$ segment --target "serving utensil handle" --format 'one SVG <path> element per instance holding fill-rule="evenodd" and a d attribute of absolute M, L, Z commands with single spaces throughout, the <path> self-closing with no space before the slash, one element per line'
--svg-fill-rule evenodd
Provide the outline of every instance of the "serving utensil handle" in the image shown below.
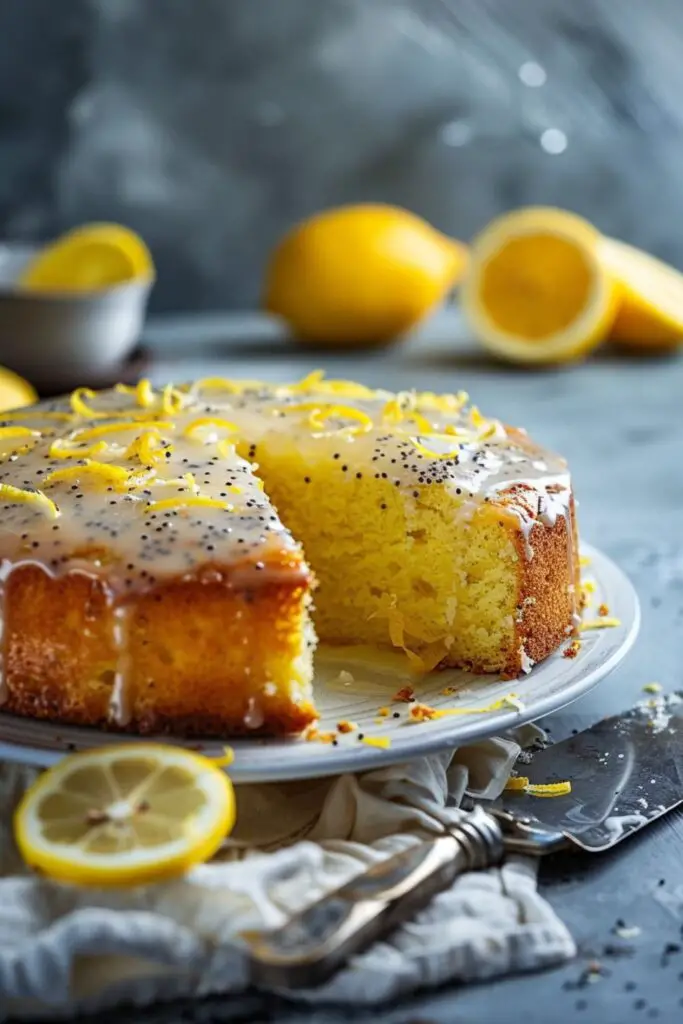
<path fill-rule="evenodd" d="M 291 988 L 315 987 L 323 983 L 352 957 L 392 929 L 414 916 L 435 894 L 448 886 L 460 873 L 492 866 L 503 858 L 503 838 L 499 824 L 479 806 L 445 833 L 394 855 L 357 876 L 340 888 L 326 895 L 294 916 L 283 926 L 273 931 L 242 934 L 249 947 L 251 982 L 256 985 Z"/>

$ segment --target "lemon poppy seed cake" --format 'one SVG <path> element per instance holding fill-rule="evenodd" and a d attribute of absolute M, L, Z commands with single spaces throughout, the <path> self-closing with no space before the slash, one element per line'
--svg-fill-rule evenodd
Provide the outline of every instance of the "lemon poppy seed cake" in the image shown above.
<path fill-rule="evenodd" d="M 7 414 L 0 421 L 0 554 L 3 591 L 2 702 L 5 711 L 68 722 L 183 734 L 298 733 L 317 718 L 311 684 L 315 638 L 339 644 L 377 644 L 403 648 L 418 672 L 448 665 L 515 676 L 555 650 L 578 623 L 577 538 L 569 473 L 564 460 L 538 447 L 524 432 L 483 417 L 464 394 L 388 393 L 349 382 L 327 381 L 317 372 L 292 386 L 212 379 L 156 393 L 147 382 L 95 393 L 80 389 L 71 396 Z"/>

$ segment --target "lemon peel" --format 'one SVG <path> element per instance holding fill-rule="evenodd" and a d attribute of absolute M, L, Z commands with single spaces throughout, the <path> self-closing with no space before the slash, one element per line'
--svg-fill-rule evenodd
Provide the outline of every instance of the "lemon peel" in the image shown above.
<path fill-rule="evenodd" d="M 317 385 L 317 390 L 322 394 L 329 394 L 337 397 L 356 398 L 373 398 L 378 392 L 362 384 L 347 380 L 339 379 L 321 379 Z"/>
<path fill-rule="evenodd" d="M 311 390 L 321 384 L 325 376 L 324 371 L 320 369 L 316 369 L 298 381 L 288 386 L 289 391 L 295 392 Z"/>
<path fill-rule="evenodd" d="M 552 798 L 567 795 L 571 793 L 572 789 L 571 781 L 565 780 L 560 782 L 544 784 L 528 784 L 526 792 L 533 796 Z"/>
<path fill-rule="evenodd" d="M 8 438 L 7 439 L 26 437 L 40 438 L 42 432 L 27 427 L 17 426 L 4 426 L 0 428 L 0 439 Z"/>
<path fill-rule="evenodd" d="M 85 399 L 91 399 L 96 397 L 96 393 L 91 389 L 83 387 L 74 390 L 70 396 L 70 402 L 73 412 L 78 416 L 85 418 L 107 418 L 110 413 L 100 410 L 96 410 L 86 404 Z"/>
<path fill-rule="evenodd" d="M 0 483 L 0 499 L 10 503 L 21 503 L 34 504 L 39 507 L 44 511 L 52 518 L 56 518 L 61 514 L 58 507 L 49 497 L 39 490 L 33 491 L 26 490 L 4 483 Z"/>
<path fill-rule="evenodd" d="M 199 496 L 179 496 L 170 498 L 153 501 L 148 503 L 146 508 L 150 510 L 157 510 L 172 509 L 182 507 L 194 507 L 215 508 L 230 512 L 234 511 L 234 505 L 228 502 L 222 500 Z"/>
<path fill-rule="evenodd" d="M 83 440 L 89 440 L 104 436 L 110 433 L 121 433 L 133 430 L 141 430 L 147 428 L 155 430 L 172 429 L 174 424 L 169 421 L 139 420 L 132 420 L 128 422 L 104 424 L 93 427 L 79 428 L 72 432 L 70 440 L 74 441 Z"/>
<path fill-rule="evenodd" d="M 524 792 L 534 797 L 547 798 L 559 797 L 570 794 L 572 790 L 571 782 L 567 780 L 554 783 L 538 784 L 531 783 L 528 777 L 522 776 L 515 776 L 508 779 L 504 788 L 508 791 L 515 791 Z"/>
<path fill-rule="evenodd" d="M 172 452 L 174 446 L 162 444 L 158 430 L 153 426 L 134 439 L 124 453 L 124 458 L 131 459 L 137 457 L 144 466 L 153 466 L 156 462 L 163 461 L 167 452 Z M 156 442 L 156 447 L 152 447 L 152 442 Z"/>
<path fill-rule="evenodd" d="M 118 488 L 129 482 L 130 473 L 124 468 L 107 463 L 86 459 L 83 465 L 79 465 L 56 470 L 47 475 L 44 480 L 44 487 L 55 483 L 81 479 L 83 476 L 92 477 L 97 481 L 106 485 L 111 484 Z"/>
<path fill-rule="evenodd" d="M 402 395 L 388 401 L 383 408 L 381 416 L 383 422 L 395 426 L 413 424 L 422 434 L 427 435 L 437 432 L 428 419 L 414 408 L 415 397 L 409 393 L 403 393 L 408 394 L 412 402 L 407 405 L 402 402 Z"/>
<path fill-rule="evenodd" d="M 173 415 L 179 412 L 183 408 L 184 402 L 184 397 L 183 393 L 170 384 L 167 384 L 162 391 L 161 402 L 161 410 L 164 415 Z"/>
<path fill-rule="evenodd" d="M 621 626 L 621 620 L 615 617 L 605 617 L 593 620 L 584 620 L 579 627 L 580 631 L 586 631 L 597 630 L 605 628 L 612 628 Z"/>
<path fill-rule="evenodd" d="M 482 707 L 474 708 L 429 708 L 423 705 L 414 705 L 415 713 L 411 707 L 410 717 L 416 720 L 422 720 L 425 718 L 432 718 L 437 719 L 445 717 L 480 714 L 503 710 L 511 707 L 511 698 L 514 699 L 514 695 L 509 695 Z"/>
<path fill-rule="evenodd" d="M 377 736 L 375 737 L 364 737 L 360 742 L 368 746 L 383 749 L 388 749 L 391 745 L 391 740 L 389 737 Z"/>
<path fill-rule="evenodd" d="M 423 444 L 418 437 L 411 437 L 408 439 L 420 453 L 432 459 L 457 459 L 459 457 L 460 447 L 444 452 L 438 452 L 431 449 Z"/>
<path fill-rule="evenodd" d="M 347 426 L 340 428 L 338 432 L 355 434 L 368 432 L 373 427 L 373 422 L 370 416 L 362 411 L 349 406 L 333 404 L 311 412 L 309 419 L 312 426 L 316 429 L 324 431 L 326 427 L 326 421 L 335 418 L 355 420 L 359 425 L 355 427 Z"/>
<path fill-rule="evenodd" d="M 333 433 L 357 434 L 366 433 L 373 428 L 372 418 L 363 411 L 348 405 L 319 402 L 306 402 L 287 405 L 275 411 L 287 413 L 294 412 L 309 412 L 308 421 L 315 431 L 327 432 L 327 420 L 336 418 L 356 421 L 357 426 L 348 425 L 336 429 Z"/>
<path fill-rule="evenodd" d="M 229 394 L 234 394 L 238 395 L 249 389 L 255 389 L 259 390 L 263 388 L 263 381 L 248 379 L 236 380 L 220 377 L 207 377 L 196 380 L 192 385 L 189 390 L 190 395 L 195 398 L 199 397 L 204 390 L 208 390 L 225 391 Z"/>
<path fill-rule="evenodd" d="M 50 458 L 67 459 L 71 459 L 75 458 L 80 459 L 103 453 L 108 447 L 107 443 L 101 440 L 89 446 L 81 447 L 72 444 L 70 440 L 57 438 L 52 443 L 48 453 Z"/>
<path fill-rule="evenodd" d="M 522 776 L 514 776 L 509 778 L 504 787 L 506 791 L 525 791 L 529 785 L 529 781 L 528 777 Z"/>
<path fill-rule="evenodd" d="M 239 427 L 233 422 L 224 418 L 207 416 L 196 419 L 187 425 L 184 430 L 184 434 L 189 437 L 194 437 L 197 432 L 209 427 L 214 427 L 228 431 L 230 433 L 239 433 Z"/>

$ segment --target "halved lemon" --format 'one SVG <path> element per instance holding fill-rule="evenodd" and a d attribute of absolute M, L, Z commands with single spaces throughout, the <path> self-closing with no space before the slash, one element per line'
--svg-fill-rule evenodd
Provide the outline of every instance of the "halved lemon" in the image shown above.
<path fill-rule="evenodd" d="M 29 263 L 20 278 L 20 283 L 24 288 L 44 292 L 81 292 L 96 291 L 134 279 L 149 278 L 154 275 L 154 266 L 151 255 L 144 241 L 132 230 L 122 225 L 107 223 L 92 223 L 74 229 L 41 250 Z"/>
<path fill-rule="evenodd" d="M 553 208 L 533 207 L 506 214 L 493 221 L 475 240 L 472 246 L 470 268 L 462 287 L 462 308 L 478 338 L 488 349 L 503 358 L 520 363 L 562 363 L 580 358 L 600 343 L 608 333 L 616 313 L 617 285 L 601 263 L 600 254 L 601 235 L 590 223 L 569 212 Z"/>
<path fill-rule="evenodd" d="M 37 393 L 30 383 L 7 368 L 0 367 L 0 412 L 18 408 L 35 403 L 38 399 Z"/>
<path fill-rule="evenodd" d="M 683 343 L 683 274 L 654 257 L 623 242 L 605 237 L 602 244 L 602 262 L 618 283 L 620 291 L 619 308 L 610 332 L 610 339 L 629 348 L 650 349 L 670 349 Z"/>
<path fill-rule="evenodd" d="M 28 865 L 60 881 L 103 886 L 145 884 L 177 875 L 214 855 L 235 822 L 234 790 L 226 774 L 209 759 L 184 749 L 152 743 L 110 746 L 72 755 L 44 773 L 27 791 L 15 812 L 14 827 L 18 847 Z"/>

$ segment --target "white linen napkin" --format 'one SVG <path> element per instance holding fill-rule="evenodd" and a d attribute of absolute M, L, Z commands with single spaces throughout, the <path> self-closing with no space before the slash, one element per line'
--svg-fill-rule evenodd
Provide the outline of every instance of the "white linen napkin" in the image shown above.
<path fill-rule="evenodd" d="M 462 813 L 457 807 L 466 789 L 476 797 L 493 798 L 501 791 L 521 748 L 512 738 L 497 738 L 457 750 L 361 774 L 323 780 L 237 787 L 237 827 L 217 857 L 177 881 L 132 889 L 112 890 L 71 887 L 33 876 L 22 865 L 11 836 L 11 809 L 36 771 L 7 764 L 0 765 L 0 803 L 5 813 L 0 829 L 0 1019 L 62 1017 L 124 1003 L 139 1006 L 161 1000 L 218 993 L 237 993 L 246 987 L 246 960 L 235 935 L 243 930 L 280 925 L 295 910 L 379 860 L 435 832 Z M 510 858 L 501 868 L 464 875 L 414 919 L 355 959 L 321 989 L 296 993 L 307 1001 L 372 1004 L 445 982 L 488 978 L 516 971 L 529 971 L 565 961 L 576 953 L 571 935 L 536 889 L 535 863 L 530 859 Z"/>

